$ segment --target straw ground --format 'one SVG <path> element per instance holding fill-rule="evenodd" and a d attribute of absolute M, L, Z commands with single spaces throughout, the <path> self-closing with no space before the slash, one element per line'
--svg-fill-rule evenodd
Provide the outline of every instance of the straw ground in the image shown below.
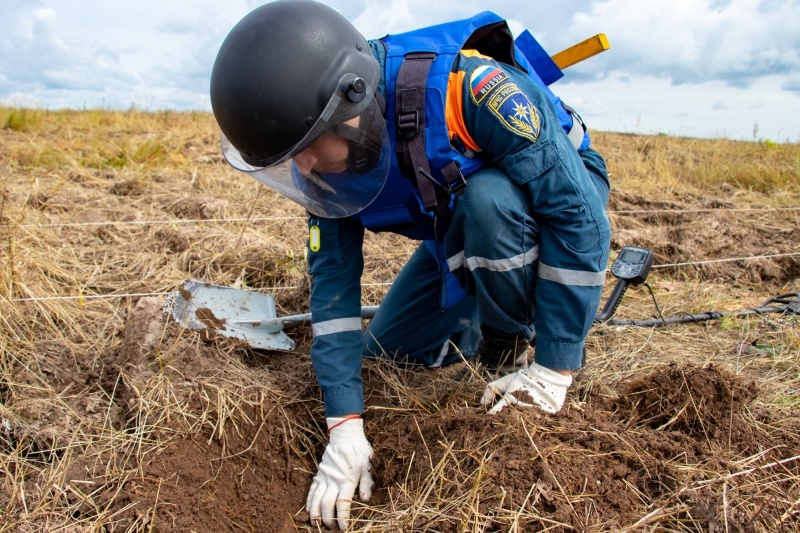
<path fill-rule="evenodd" d="M 303 509 L 306 492 L 325 444 L 324 417 L 309 358 L 310 330 L 304 326 L 289 332 L 298 344 L 294 352 L 257 352 L 240 343 L 181 329 L 161 312 L 167 294 L 187 277 L 276 294 L 279 315 L 307 313 L 308 281 L 305 271 L 305 222 L 302 211 L 250 178 L 228 169 L 220 157 L 214 119 L 208 114 L 0 109 L 0 231 L 4 250 L 0 275 L 0 529 L 7 531 L 315 531 Z M 796 531 L 800 522 L 800 339 L 797 315 L 770 313 L 659 327 L 596 325 L 587 339 L 588 363 L 577 375 L 564 410 L 556 416 L 512 408 L 488 417 L 478 403 L 485 383 L 470 369 L 460 382 L 453 379 L 468 363 L 437 370 L 398 367 L 382 361 L 365 363 L 366 430 L 374 448 L 375 492 L 371 501 L 353 504 L 354 531 L 404 531 Z M 800 146 L 593 133 L 594 145 L 607 157 L 613 188 L 609 207 L 616 252 L 626 245 L 648 246 L 657 256 L 649 281 L 664 317 L 756 307 L 773 296 L 799 291 Z M 364 305 L 376 305 L 416 244 L 394 236 L 368 234 L 365 241 Z M 652 295 L 642 286 L 629 289 L 616 318 L 658 319 Z"/>

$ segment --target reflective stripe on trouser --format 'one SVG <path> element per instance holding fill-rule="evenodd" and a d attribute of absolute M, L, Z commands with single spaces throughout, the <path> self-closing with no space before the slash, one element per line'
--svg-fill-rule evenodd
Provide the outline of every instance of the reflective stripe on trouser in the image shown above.
<path fill-rule="evenodd" d="M 536 288 L 538 259 L 539 227 L 535 220 L 530 216 L 526 194 L 498 169 L 489 168 L 470 175 L 464 195 L 459 199 L 450 228 L 445 239 L 445 252 L 449 267 L 464 288 L 477 297 L 480 320 L 484 325 L 505 333 L 521 332 L 528 337 L 532 334 L 534 314 L 533 294 Z"/>
<path fill-rule="evenodd" d="M 397 277 L 370 323 L 364 336 L 364 355 L 368 357 L 384 355 L 397 361 L 428 366 L 444 365 L 461 360 L 451 341 L 465 357 L 472 357 L 480 341 L 480 332 L 475 298 L 466 295 L 442 309 L 441 302 L 448 299 L 441 294 L 443 284 L 438 264 L 424 242 L 417 249 Z"/>

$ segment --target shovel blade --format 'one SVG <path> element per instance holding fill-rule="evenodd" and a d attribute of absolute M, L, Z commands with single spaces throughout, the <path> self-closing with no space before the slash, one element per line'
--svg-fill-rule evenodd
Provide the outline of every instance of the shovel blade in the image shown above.
<path fill-rule="evenodd" d="M 277 318 L 274 297 L 270 295 L 208 283 L 196 280 L 184 280 L 167 298 L 164 311 L 172 316 L 178 323 L 193 330 L 204 331 L 211 338 L 217 335 L 242 340 L 255 349 L 294 350 L 295 342 L 283 332 L 283 325 Z"/>

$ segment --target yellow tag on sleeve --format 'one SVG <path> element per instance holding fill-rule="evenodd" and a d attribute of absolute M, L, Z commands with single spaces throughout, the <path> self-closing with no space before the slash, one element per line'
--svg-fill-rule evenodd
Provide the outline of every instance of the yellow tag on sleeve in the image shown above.
<path fill-rule="evenodd" d="M 315 225 L 310 228 L 309 235 L 309 248 L 312 252 L 316 252 L 320 250 L 321 238 L 320 234 L 320 230 L 318 226 Z"/>

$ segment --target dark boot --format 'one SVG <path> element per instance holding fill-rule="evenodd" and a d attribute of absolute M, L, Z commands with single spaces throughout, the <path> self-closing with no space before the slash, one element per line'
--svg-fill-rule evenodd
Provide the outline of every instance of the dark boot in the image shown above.
<path fill-rule="evenodd" d="M 528 365 L 527 349 L 530 345 L 530 340 L 517 334 L 502 333 L 485 326 L 481 326 L 482 338 L 476 353 L 475 360 L 483 365 L 491 372 L 497 372 L 501 370 L 517 370 Z"/>

